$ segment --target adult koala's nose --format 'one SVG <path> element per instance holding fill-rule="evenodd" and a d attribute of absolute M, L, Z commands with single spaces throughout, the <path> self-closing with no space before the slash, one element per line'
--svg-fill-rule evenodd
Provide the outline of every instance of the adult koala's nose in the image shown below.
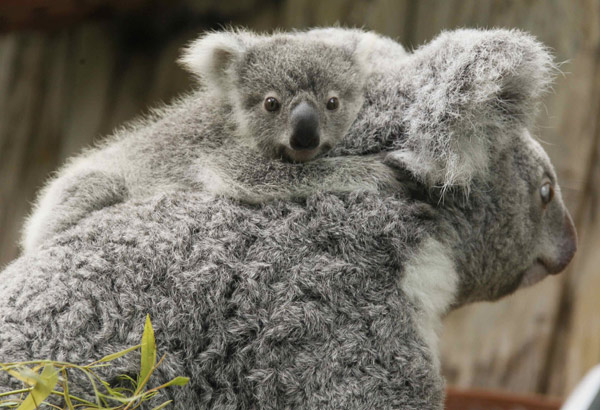
<path fill-rule="evenodd" d="M 318 130 L 319 122 L 318 112 L 314 106 L 306 102 L 300 102 L 291 112 L 290 118 L 292 127 L 292 134 L 290 140 L 290 146 L 295 150 L 311 150 L 317 148 L 320 142 L 320 138 Z"/>
<path fill-rule="evenodd" d="M 572 259 L 577 249 L 577 234 L 572 220 L 568 212 L 564 216 L 561 232 L 559 235 L 555 251 L 551 257 L 544 257 L 540 258 L 540 262 L 542 263 L 550 274 L 556 274 L 562 272 L 567 266 Z"/>

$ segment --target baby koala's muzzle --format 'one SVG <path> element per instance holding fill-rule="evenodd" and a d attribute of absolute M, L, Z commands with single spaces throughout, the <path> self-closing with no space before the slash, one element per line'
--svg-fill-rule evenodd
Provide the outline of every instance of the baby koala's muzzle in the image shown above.
<path fill-rule="evenodd" d="M 316 108 L 306 102 L 302 102 L 293 109 L 290 116 L 292 127 L 292 135 L 290 139 L 290 146 L 295 150 L 312 150 L 318 147 L 320 143 L 319 126 L 319 117 Z"/>

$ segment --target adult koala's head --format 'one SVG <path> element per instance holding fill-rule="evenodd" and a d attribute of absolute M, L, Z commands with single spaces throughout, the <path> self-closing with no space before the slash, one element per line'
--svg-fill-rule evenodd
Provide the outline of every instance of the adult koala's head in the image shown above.
<path fill-rule="evenodd" d="M 385 162 L 406 172 L 430 197 L 431 203 L 441 213 L 446 244 L 451 247 L 459 280 L 457 305 L 472 301 L 495 299 L 563 270 L 572 258 L 576 249 L 576 235 L 572 220 L 564 205 L 554 169 L 547 155 L 529 131 L 540 97 L 548 88 L 555 69 L 549 52 L 530 36 L 518 31 L 496 30 L 490 31 L 460 30 L 443 34 L 407 58 L 399 70 L 408 81 L 397 79 L 398 87 L 406 97 L 403 118 L 397 127 L 404 130 L 402 137 L 393 141 Z"/>
<path fill-rule="evenodd" d="M 230 105 L 243 144 L 254 146 L 267 156 L 295 162 L 304 162 L 330 150 L 346 133 L 363 103 L 363 94 L 367 71 L 366 56 L 371 39 L 367 34 L 363 42 L 344 44 L 330 42 L 325 39 L 289 34 L 259 35 L 244 31 L 227 31 L 208 34 L 191 44 L 185 52 L 181 61 L 188 70 L 198 76 L 217 103 Z"/>
<path fill-rule="evenodd" d="M 550 274 L 556 274 L 564 270 L 575 253 L 577 240 L 573 222 L 563 202 L 555 172 L 547 155 L 538 142 L 533 139 L 526 128 L 503 136 L 508 139 L 506 146 L 492 155 L 487 163 L 486 171 L 472 177 L 469 195 L 465 198 L 465 187 L 452 187 L 447 189 L 441 200 L 445 202 L 440 207 L 447 220 L 454 224 L 450 243 L 453 249 L 460 286 L 457 304 L 481 300 L 493 300 L 513 292 L 520 287 L 528 286 L 538 282 Z"/>

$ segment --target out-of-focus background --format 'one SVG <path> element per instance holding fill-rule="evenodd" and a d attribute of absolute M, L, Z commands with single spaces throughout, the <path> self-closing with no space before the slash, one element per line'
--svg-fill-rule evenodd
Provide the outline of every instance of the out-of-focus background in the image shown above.
<path fill-rule="evenodd" d="M 567 272 L 496 303 L 472 305 L 448 316 L 441 345 L 444 373 L 450 385 L 504 389 L 518 393 L 536 393 L 564 397 L 589 368 L 600 361 L 600 151 L 600 0 L 274 0 L 1 0 L 0 5 L 0 268 L 18 255 L 17 240 L 22 223 L 37 190 L 51 172 L 67 158 L 128 120 L 192 87 L 190 77 L 175 64 L 180 48 L 201 31 L 234 24 L 262 31 L 339 24 L 369 28 L 394 38 L 411 50 L 431 39 L 442 30 L 460 27 L 515 27 L 531 32 L 554 50 L 557 61 L 565 62 L 552 94 L 548 95 L 536 131 L 557 168 L 565 199 L 575 220 L 579 235 L 579 252 Z"/>

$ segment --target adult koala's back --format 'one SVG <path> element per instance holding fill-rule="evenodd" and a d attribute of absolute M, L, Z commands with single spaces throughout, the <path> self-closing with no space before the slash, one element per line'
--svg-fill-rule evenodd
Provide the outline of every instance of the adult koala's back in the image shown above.
<path fill-rule="evenodd" d="M 348 170 L 360 170 L 365 158 L 386 163 L 389 171 L 378 178 L 394 178 L 394 189 L 345 193 L 315 193 L 293 200 L 277 200 L 257 205 L 243 204 L 227 198 L 215 199 L 191 192 L 180 192 L 115 206 L 93 214 L 43 246 L 37 253 L 23 256 L 0 274 L 0 357 L 2 361 L 47 357 L 83 362 L 132 345 L 138 342 L 144 317 L 150 312 L 159 344 L 169 355 L 156 383 L 184 374 L 192 379 L 188 387 L 169 391 L 178 408 L 368 408 L 443 409 L 443 386 L 437 356 L 437 331 L 447 310 L 475 300 L 493 300 L 563 269 L 575 253 L 576 239 L 550 161 L 528 130 L 540 96 L 551 80 L 552 59 L 543 47 L 528 35 L 519 32 L 467 30 L 447 33 L 374 76 L 358 119 L 332 157 L 289 166 L 290 175 L 332 160 L 348 162 Z M 138 360 L 125 358 L 117 371 L 134 372 Z"/>
<path fill-rule="evenodd" d="M 418 330 L 418 308 L 402 290 L 406 262 L 435 229 L 433 215 L 429 206 L 404 200 L 401 195 L 382 198 L 374 194 L 316 195 L 301 203 L 280 202 L 249 208 L 228 200 L 208 200 L 200 194 L 190 192 L 123 204 L 92 215 L 69 231 L 58 236 L 53 245 L 19 259 L 0 275 L 0 360 L 24 360 L 35 356 L 82 362 L 138 343 L 145 314 L 150 313 L 159 349 L 169 355 L 158 371 L 157 385 L 181 374 L 192 378 L 188 386 L 169 390 L 168 396 L 180 409 L 201 408 L 350 408 L 394 408 L 417 409 L 437 408 L 443 397 L 443 384 L 436 368 L 435 356 Z M 138 371 L 138 357 L 130 357 L 120 363 L 113 375 Z"/>

